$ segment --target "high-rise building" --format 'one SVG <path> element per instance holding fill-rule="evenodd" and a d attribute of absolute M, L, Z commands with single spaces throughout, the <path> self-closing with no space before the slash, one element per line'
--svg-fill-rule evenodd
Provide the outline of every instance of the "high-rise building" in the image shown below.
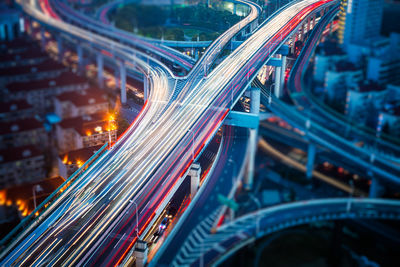
<path fill-rule="evenodd" d="M 346 47 L 348 44 L 369 41 L 379 37 L 381 28 L 384 4 L 384 0 L 342 0 L 342 9 L 340 13 L 339 41 Z"/>

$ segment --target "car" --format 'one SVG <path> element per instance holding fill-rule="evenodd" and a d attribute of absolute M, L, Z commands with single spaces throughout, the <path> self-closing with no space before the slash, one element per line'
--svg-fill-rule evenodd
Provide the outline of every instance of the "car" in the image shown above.
<path fill-rule="evenodd" d="M 165 217 L 161 222 L 159 226 L 158 233 L 159 237 L 160 236 L 163 234 L 167 227 L 169 223 L 169 218 L 167 217 Z"/>

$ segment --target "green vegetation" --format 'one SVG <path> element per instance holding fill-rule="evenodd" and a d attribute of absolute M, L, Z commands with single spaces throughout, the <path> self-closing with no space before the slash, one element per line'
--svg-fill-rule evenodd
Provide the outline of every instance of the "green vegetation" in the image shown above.
<path fill-rule="evenodd" d="M 187 6 L 175 6 L 172 10 L 170 6 L 166 7 L 154 6 L 147 6 L 139 5 L 134 3 L 125 5 L 117 9 L 110 15 L 110 19 L 115 22 L 116 27 L 120 28 L 127 31 L 132 31 L 142 36 L 160 39 L 184 41 L 195 40 L 199 39 L 200 41 L 209 40 L 213 40 L 232 25 L 238 22 L 241 18 L 226 10 L 225 2 L 216 2 L 212 8 L 208 8 L 203 5 Z"/>

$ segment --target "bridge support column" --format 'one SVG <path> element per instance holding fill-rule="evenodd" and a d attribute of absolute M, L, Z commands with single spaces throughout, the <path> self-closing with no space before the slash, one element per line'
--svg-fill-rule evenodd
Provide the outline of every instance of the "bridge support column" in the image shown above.
<path fill-rule="evenodd" d="M 100 88 L 103 88 L 103 56 L 101 54 L 97 54 L 96 58 L 97 68 L 97 77 L 98 83 Z"/>
<path fill-rule="evenodd" d="M 312 177 L 312 175 L 314 164 L 316 153 L 316 149 L 315 144 L 309 143 L 308 148 L 307 158 L 306 175 L 307 179 L 311 179 Z"/>
<path fill-rule="evenodd" d="M 120 80 L 121 98 L 121 103 L 124 104 L 126 103 L 126 68 L 124 63 L 122 62 L 120 62 Z"/>
<path fill-rule="evenodd" d="M 134 251 L 134 255 L 136 259 L 135 266 L 139 267 L 143 267 L 145 266 L 147 261 L 147 257 L 148 251 L 147 242 L 137 239 L 136 246 Z"/>
<path fill-rule="evenodd" d="M 277 98 L 280 98 L 282 94 L 281 91 L 281 68 L 282 67 L 278 66 L 276 67 L 275 68 L 275 80 L 274 89 L 274 93 Z"/>
<path fill-rule="evenodd" d="M 57 45 L 58 55 L 58 59 L 61 63 L 63 59 L 63 47 L 62 40 L 61 36 L 58 35 L 56 39 Z"/>
<path fill-rule="evenodd" d="M 299 30 L 300 40 L 301 41 L 303 42 L 304 40 L 304 29 L 303 25 L 301 25 Z"/>
<path fill-rule="evenodd" d="M 313 29 L 315 27 L 316 23 L 316 14 L 314 13 L 312 20 L 312 28 L 310 29 Z"/>
<path fill-rule="evenodd" d="M 233 3 L 233 14 L 236 15 L 237 11 L 237 4 Z"/>
<path fill-rule="evenodd" d="M 283 87 L 285 79 L 286 66 L 286 62 L 287 56 L 289 53 L 289 47 L 286 45 L 282 45 L 280 49 L 279 48 L 279 52 L 282 56 L 281 61 L 282 61 L 281 74 L 281 79 L 280 84 L 281 82 L 281 87 Z"/>
<path fill-rule="evenodd" d="M 46 45 L 46 41 L 45 32 L 43 27 L 41 27 L 40 32 L 41 45 L 43 50 L 45 50 Z M 32 27 L 31 27 L 32 29 L 34 28 Z"/>
<path fill-rule="evenodd" d="M 191 199 L 193 199 L 198 189 L 200 181 L 201 167 L 199 163 L 193 163 L 191 167 L 190 166 L 189 175 L 191 180 L 190 181 L 190 193 Z"/>
<path fill-rule="evenodd" d="M 78 73 L 82 72 L 83 70 L 84 65 L 83 62 L 84 64 L 83 60 L 84 62 L 83 55 L 83 50 L 81 45 L 77 45 L 77 49 L 78 65 Z"/>
<path fill-rule="evenodd" d="M 250 142 L 249 146 L 250 148 L 247 169 L 247 174 L 244 183 L 245 188 L 249 191 L 252 187 L 254 178 L 254 168 L 257 149 L 258 131 L 258 126 L 257 128 L 251 129 L 250 130 L 249 142 Z M 250 113 L 254 114 L 258 116 L 260 112 L 260 89 L 258 88 L 250 88 L 250 94 L 251 98 L 250 105 Z"/>
<path fill-rule="evenodd" d="M 383 192 L 383 188 L 381 184 L 378 180 L 377 178 L 373 177 L 371 180 L 371 184 L 369 190 L 369 197 L 372 198 L 377 198 L 381 197 L 381 196 Z"/>
<path fill-rule="evenodd" d="M 308 17 L 307 22 L 307 32 L 311 31 L 310 30 L 310 28 L 311 24 L 310 26 L 311 21 L 311 17 Z"/>

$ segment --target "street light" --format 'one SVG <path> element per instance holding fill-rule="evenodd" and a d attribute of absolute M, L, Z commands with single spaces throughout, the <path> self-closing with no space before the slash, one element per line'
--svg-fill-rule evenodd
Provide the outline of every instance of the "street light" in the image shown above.
<path fill-rule="evenodd" d="M 34 203 L 34 210 L 36 210 L 36 192 L 40 193 L 41 191 L 42 193 L 43 189 L 38 183 L 36 186 L 35 184 L 32 188 L 33 197 Z"/>
<path fill-rule="evenodd" d="M 194 160 L 194 133 L 191 128 L 190 130 L 189 128 L 188 133 L 189 131 L 192 135 L 192 160 Z"/>
<path fill-rule="evenodd" d="M 138 209 L 137 205 L 135 201 L 131 199 L 130 202 L 134 204 L 135 205 L 136 215 L 136 234 L 138 238 L 139 236 L 138 221 Z"/>

